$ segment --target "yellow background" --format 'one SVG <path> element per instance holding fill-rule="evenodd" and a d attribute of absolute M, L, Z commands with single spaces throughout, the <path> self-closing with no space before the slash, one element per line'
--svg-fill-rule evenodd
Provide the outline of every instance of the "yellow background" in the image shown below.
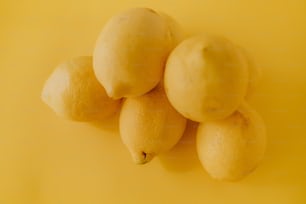
<path fill-rule="evenodd" d="M 207 203 L 212 204 L 235 203 L 259 204 L 257 203 L 300 204 L 306 203 L 306 33 L 306 0 L 280 0 L 276 1 L 258 0 L 176 0 L 151 1 L 121 0 L 52 1 L 42 0 L 16 1 L 0 0 L 0 193 L 0 204 L 20 203 L 39 204 L 61 204 L 164 203 Z M 268 147 L 266 156 L 260 167 L 243 181 L 236 183 L 225 183 L 212 180 L 202 168 L 196 156 L 194 138 L 194 124 L 189 125 L 189 131 L 174 149 L 144 166 L 137 166 L 133 164 L 127 151 L 119 139 L 117 127 L 117 116 L 100 125 L 91 125 L 66 121 L 56 116 L 40 99 L 40 93 L 44 82 L 55 66 L 62 61 L 78 55 L 91 55 L 96 38 L 107 19 L 122 10 L 136 6 L 145 6 L 164 11 L 177 19 L 189 33 L 209 32 L 223 35 L 245 48 L 263 73 L 262 82 L 250 101 L 266 121 L 268 136 Z"/>

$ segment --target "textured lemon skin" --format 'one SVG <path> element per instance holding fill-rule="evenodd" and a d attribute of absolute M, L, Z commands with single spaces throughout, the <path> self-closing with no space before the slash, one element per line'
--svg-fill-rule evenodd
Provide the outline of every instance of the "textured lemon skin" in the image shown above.
<path fill-rule="evenodd" d="M 145 8 L 134 8 L 121 13 L 111 18 L 106 24 L 98 38 L 94 51 L 93 57 L 94 63 L 94 71 L 99 81 L 105 88 L 108 95 L 112 98 L 116 98 L 139 96 L 144 94 L 153 89 L 159 82 L 162 76 L 166 59 L 173 46 L 172 35 L 166 20 L 153 10 Z"/>
<path fill-rule="evenodd" d="M 239 50 L 235 45 L 223 38 L 210 35 L 201 35 L 189 38 L 180 43 L 171 53 L 167 61 L 164 78 L 165 90 L 170 102 L 176 110 L 189 119 L 199 122 L 224 118 L 233 113 L 241 103 L 245 96 L 248 84 L 248 65 L 244 55 Z"/>
<path fill-rule="evenodd" d="M 179 140 L 182 136 L 186 125 L 186 119 L 181 115 L 170 105 L 164 92 L 161 87 L 158 87 L 147 94 L 137 97 L 127 98 L 123 104 L 120 116 L 119 124 L 120 134 L 123 142 L 129 150 L 135 163 L 142 164 L 149 162 L 154 156 L 171 149 Z"/>
<path fill-rule="evenodd" d="M 203 166 L 212 178 L 221 180 L 234 181 L 240 180 L 252 172 L 256 168 L 263 158 L 266 147 L 266 134 L 264 122 L 255 110 L 245 103 L 243 103 L 237 111 L 227 118 L 200 124 L 197 133 L 197 150 L 199 158 Z"/>
<path fill-rule="evenodd" d="M 120 101 L 109 98 L 106 93 L 105 90 L 97 80 L 94 74 L 92 66 L 92 57 L 86 56 L 82 56 L 67 61 L 59 65 L 50 76 L 45 83 L 41 96 L 43 101 L 58 114 L 58 115 L 71 120 L 80 121 L 87 121 L 98 120 L 106 118 L 113 114 L 115 112 L 119 110 L 120 106 Z"/>

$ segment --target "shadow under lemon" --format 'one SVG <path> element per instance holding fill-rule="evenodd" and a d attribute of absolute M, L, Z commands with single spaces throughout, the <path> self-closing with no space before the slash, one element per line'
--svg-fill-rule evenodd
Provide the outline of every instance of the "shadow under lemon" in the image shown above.
<path fill-rule="evenodd" d="M 120 108 L 114 113 L 110 116 L 104 119 L 100 120 L 93 121 L 89 122 L 89 126 L 90 125 L 98 129 L 103 131 L 104 132 L 113 132 L 111 133 L 118 132 L 119 134 L 119 118 L 121 109 L 121 105 Z"/>
<path fill-rule="evenodd" d="M 193 169 L 198 165 L 200 164 L 197 156 L 196 149 L 196 142 L 195 144 L 196 136 L 196 130 L 197 132 L 198 123 L 188 120 L 186 128 L 184 134 L 178 143 L 169 151 L 159 155 L 158 157 L 160 161 L 162 166 L 166 169 L 170 171 L 177 172 L 184 172 L 189 171 Z"/>

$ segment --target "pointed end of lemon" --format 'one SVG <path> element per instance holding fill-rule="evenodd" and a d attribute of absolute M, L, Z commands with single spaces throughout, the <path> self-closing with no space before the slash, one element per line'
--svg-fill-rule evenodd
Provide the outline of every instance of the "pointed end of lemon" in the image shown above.
<path fill-rule="evenodd" d="M 140 165 L 145 164 L 151 161 L 154 157 L 154 155 L 149 153 L 144 152 L 146 151 L 140 151 L 142 152 L 132 153 L 132 157 L 135 163 L 136 164 Z"/>
<path fill-rule="evenodd" d="M 113 83 L 113 84 L 105 88 L 106 91 L 108 96 L 113 99 L 116 100 L 120 99 L 124 97 L 134 96 L 135 95 L 131 94 L 131 91 L 128 85 L 121 82 L 116 82 L 118 83 Z"/>
<path fill-rule="evenodd" d="M 116 92 L 112 87 L 107 89 L 106 88 L 106 92 L 108 96 L 112 99 L 116 100 L 122 98 L 122 96 L 117 93 L 119 92 Z"/>

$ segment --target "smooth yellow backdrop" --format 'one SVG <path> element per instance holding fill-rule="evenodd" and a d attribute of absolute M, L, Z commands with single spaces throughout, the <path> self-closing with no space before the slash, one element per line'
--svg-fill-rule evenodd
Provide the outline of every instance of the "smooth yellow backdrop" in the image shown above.
<path fill-rule="evenodd" d="M 48 0 L 8 1 L 0 0 L 0 193 L 0 204 L 22 203 L 37 204 L 71 204 L 164 203 L 186 204 L 184 203 L 231 204 L 243 203 L 252 204 L 264 203 L 291 204 L 302 204 L 306 202 L 306 0 L 247 0 L 165 0 L 161 1 L 119 0 L 104 1 L 100 0 L 72 1 Z M 81 55 L 91 55 L 95 41 L 104 23 L 115 13 L 134 6 L 144 6 L 163 11 L 176 18 L 189 33 L 209 32 L 223 35 L 245 48 L 257 66 L 261 68 L 263 75 L 261 84 L 249 101 L 263 117 L 266 123 L 268 136 L 268 147 L 266 156 L 260 167 L 245 179 L 237 183 L 225 183 L 212 180 L 202 168 L 196 156 L 194 138 L 195 124 L 189 124 L 187 133 L 177 146 L 170 152 L 144 166 L 137 166 L 133 164 L 127 151 L 119 139 L 117 121 L 118 115 L 103 123 L 92 125 L 67 121 L 57 117 L 40 99 L 40 93 L 44 82 L 57 64 L 66 59 Z"/>

